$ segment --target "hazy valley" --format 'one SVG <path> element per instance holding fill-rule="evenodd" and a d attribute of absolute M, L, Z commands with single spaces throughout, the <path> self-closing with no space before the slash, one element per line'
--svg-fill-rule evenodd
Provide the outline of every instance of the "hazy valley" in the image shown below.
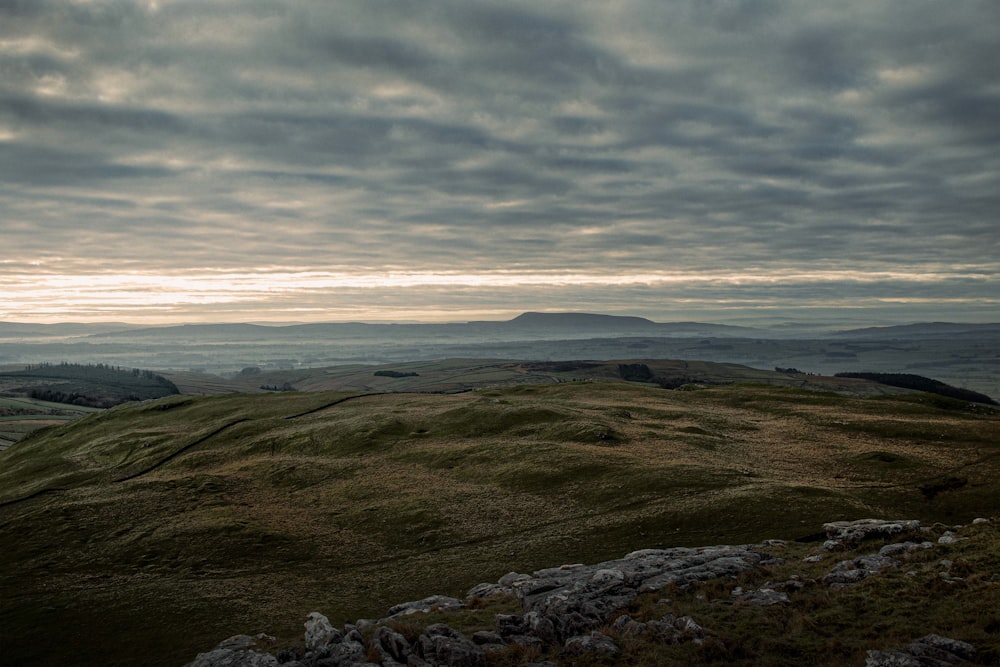
<path fill-rule="evenodd" d="M 739 364 L 766 370 L 780 367 L 827 375 L 849 371 L 871 371 L 919 374 L 994 396 L 1000 395 L 1000 324 L 958 324 L 940 323 L 855 329 L 787 324 L 767 328 L 695 323 L 655 323 L 645 319 L 599 315 L 527 313 L 510 321 L 443 324 L 374 324 L 348 323 L 269 326 L 242 324 L 140 328 L 121 325 L 33 325 L 0 323 L 0 367 L 12 368 L 25 363 L 60 362 L 101 363 L 156 370 L 191 371 L 230 376 L 249 366 L 271 371 L 357 364 L 383 364 L 456 358 L 530 360 L 684 359 Z"/>

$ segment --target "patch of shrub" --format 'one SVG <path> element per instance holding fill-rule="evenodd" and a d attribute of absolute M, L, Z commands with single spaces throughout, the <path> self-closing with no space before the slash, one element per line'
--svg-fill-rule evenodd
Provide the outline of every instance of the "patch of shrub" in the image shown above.
<path fill-rule="evenodd" d="M 967 389 L 955 387 L 934 379 L 914 374 L 896 373 L 850 372 L 836 373 L 835 377 L 853 378 L 870 380 L 881 384 L 931 393 L 970 402 L 994 405 L 1000 405 L 997 401 L 986 395 Z"/>

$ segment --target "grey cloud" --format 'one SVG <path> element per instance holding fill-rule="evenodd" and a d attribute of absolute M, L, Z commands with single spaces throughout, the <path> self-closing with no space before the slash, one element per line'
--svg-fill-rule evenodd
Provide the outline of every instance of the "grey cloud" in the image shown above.
<path fill-rule="evenodd" d="M 1000 209 L 1000 102 L 995 45 L 1000 39 L 1000 9 L 986 0 L 951 7 L 923 1 L 847 2 L 837 8 L 804 1 L 561 2 L 366 1 L 311 2 L 162 2 L 158 11 L 128 0 L 7 2 L 0 11 L 0 179 L 0 206 L 17 220 L 4 229 L 6 248 L 42 253 L 29 231 L 83 226 L 92 240 L 74 246 L 54 235 L 47 242 L 54 253 L 99 262 L 100 255 L 84 256 L 103 239 L 115 239 L 108 261 L 166 268 L 234 267 L 249 263 L 310 268 L 401 263 L 414 269 L 518 266 L 541 269 L 587 266 L 614 273 L 670 269 L 698 272 L 710 267 L 792 269 L 831 264 L 862 272 L 881 266 L 977 265 L 998 273 L 995 211 Z M 899 294 L 894 285 L 866 285 L 852 292 Z M 939 293 L 960 294 L 971 286 L 946 281 Z"/>
<path fill-rule="evenodd" d="M 71 131 L 85 131 L 105 133 L 123 130 L 140 133 L 153 132 L 177 133 L 185 131 L 185 122 L 174 114 L 140 107 L 112 106 L 91 103 L 81 104 L 52 103 L 21 95 L 15 96 L 0 96 L 0 113 L 19 124 Z"/>
<path fill-rule="evenodd" d="M 834 32 L 829 25 L 804 30 L 794 35 L 785 46 L 783 57 L 790 63 L 789 70 L 799 82 L 807 86 L 833 89 L 850 87 L 863 83 L 869 70 L 864 59 L 864 52 L 857 49 L 848 30 L 841 29 Z"/>
<path fill-rule="evenodd" d="M 27 185 L 81 185 L 94 181 L 113 179 L 165 178 L 174 174 L 173 170 L 162 166 L 139 166 L 117 163 L 112 158 L 90 153 L 83 153 L 14 142 L 6 142 L 0 146 L 0 180 Z"/>

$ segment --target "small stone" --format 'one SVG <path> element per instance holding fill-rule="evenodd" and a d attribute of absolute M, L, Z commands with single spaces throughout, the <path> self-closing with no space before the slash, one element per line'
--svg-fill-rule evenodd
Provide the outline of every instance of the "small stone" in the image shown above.
<path fill-rule="evenodd" d="M 598 632 L 592 632 L 587 635 L 572 637 L 566 641 L 565 648 L 567 652 L 576 655 L 581 655 L 589 653 L 608 655 L 612 655 L 617 654 L 619 650 L 617 645 L 612 638 Z"/>
<path fill-rule="evenodd" d="M 889 557 L 907 553 L 921 549 L 934 548 L 930 542 L 917 543 L 909 541 L 886 545 L 879 550 L 879 555 Z"/>
<path fill-rule="evenodd" d="M 972 523 L 975 525 L 984 524 L 990 523 L 990 520 L 986 518 L 978 517 L 980 518 L 975 518 Z"/>
<path fill-rule="evenodd" d="M 866 656 L 865 667 L 923 667 L 921 662 L 915 658 L 901 651 L 895 650 L 886 651 L 884 650 L 868 650 Z"/>
<path fill-rule="evenodd" d="M 770 606 L 780 604 L 789 604 L 790 600 L 787 593 L 776 591 L 770 588 L 762 588 L 758 590 L 745 591 L 738 587 L 733 590 L 731 595 L 734 599 L 734 601 L 755 606 Z"/>

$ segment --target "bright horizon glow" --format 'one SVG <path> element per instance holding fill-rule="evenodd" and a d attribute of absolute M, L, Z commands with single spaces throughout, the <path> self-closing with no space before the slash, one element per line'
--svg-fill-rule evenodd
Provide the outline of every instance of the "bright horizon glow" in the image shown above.
<path fill-rule="evenodd" d="M 19 272 L 0 277 L 0 289 L 6 297 L 0 308 L 0 320 L 34 323 L 118 321 L 136 324 L 170 324 L 210 322 L 426 321 L 435 322 L 507 318 L 525 310 L 582 310 L 643 315 L 652 309 L 689 312 L 750 310 L 779 307 L 781 301 L 769 295 L 769 290 L 794 289 L 834 293 L 800 297 L 797 304 L 804 308 L 875 308 L 888 304 L 961 305 L 994 309 L 1000 305 L 1000 296 L 923 296 L 918 289 L 946 282 L 990 283 L 996 267 L 967 266 L 929 272 L 825 270 L 809 271 L 764 269 L 736 272 L 639 272 L 628 274 L 506 270 L 487 272 L 434 271 L 396 271 L 351 273 L 340 271 L 206 271 L 198 273 L 143 273 L 76 275 Z M 574 293 L 606 291 L 605 306 L 572 307 Z M 873 293 L 848 297 L 838 293 L 843 286 L 877 289 Z M 882 293 L 876 288 L 888 284 L 907 287 L 908 294 Z M 627 295 L 638 292 L 645 296 L 646 308 Z M 546 293 L 556 296 L 542 306 L 536 305 Z M 449 299 L 458 293 L 465 296 L 459 303 Z M 522 306 L 517 293 L 528 296 Z M 507 296 L 498 303 L 496 294 Z"/>

